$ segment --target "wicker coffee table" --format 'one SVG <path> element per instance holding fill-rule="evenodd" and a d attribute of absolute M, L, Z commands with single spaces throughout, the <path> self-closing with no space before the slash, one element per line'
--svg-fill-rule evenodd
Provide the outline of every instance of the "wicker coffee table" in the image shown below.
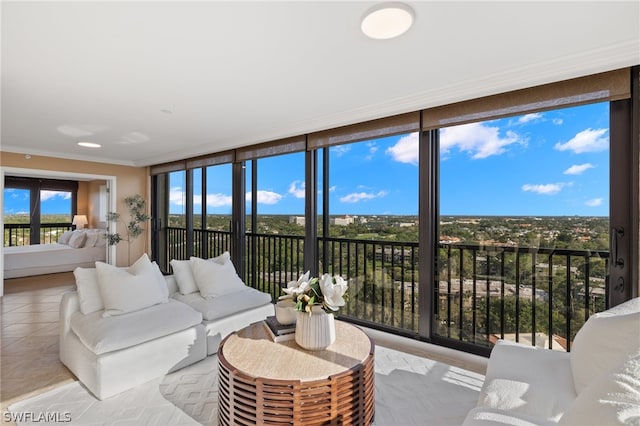
<path fill-rule="evenodd" d="M 323 351 L 310 351 L 300 348 L 294 340 L 278 343 L 273 342 L 267 333 L 262 322 L 255 323 L 225 338 L 219 347 L 219 420 L 221 425 L 288 424 L 301 425 L 340 424 L 370 425 L 374 415 L 374 345 L 370 338 L 358 328 L 336 320 L 336 342 Z"/>

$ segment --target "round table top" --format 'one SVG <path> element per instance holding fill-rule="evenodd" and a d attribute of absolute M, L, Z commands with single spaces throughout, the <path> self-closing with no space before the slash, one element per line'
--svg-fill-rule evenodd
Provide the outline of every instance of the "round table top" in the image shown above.
<path fill-rule="evenodd" d="M 297 345 L 294 339 L 280 343 L 273 342 L 265 328 L 263 320 L 242 329 L 236 333 L 229 335 L 220 346 L 219 353 L 230 366 L 249 376 L 274 380 L 293 380 L 302 382 L 326 379 L 329 376 L 342 373 L 359 365 L 374 351 L 373 341 L 360 329 L 350 324 L 335 320 L 336 336 L 336 341 L 326 349 L 314 351 L 306 350 Z"/>

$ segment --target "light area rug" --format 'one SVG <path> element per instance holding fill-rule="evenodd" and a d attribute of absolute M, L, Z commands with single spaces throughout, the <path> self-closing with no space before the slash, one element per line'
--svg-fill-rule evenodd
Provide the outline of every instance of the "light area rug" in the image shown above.
<path fill-rule="evenodd" d="M 43 424 L 43 419 L 53 420 L 45 424 L 76 425 L 218 425 L 218 400 L 217 356 L 213 355 L 193 365 L 102 401 L 97 400 L 80 382 L 71 383 L 38 396 L 13 404 L 8 410 L 15 415 L 31 416 L 15 423 L 20 425 Z M 375 360 L 375 396 L 376 406 L 374 426 L 434 425 L 460 425 L 469 410 L 475 406 L 484 376 L 456 367 L 376 345 Z"/>

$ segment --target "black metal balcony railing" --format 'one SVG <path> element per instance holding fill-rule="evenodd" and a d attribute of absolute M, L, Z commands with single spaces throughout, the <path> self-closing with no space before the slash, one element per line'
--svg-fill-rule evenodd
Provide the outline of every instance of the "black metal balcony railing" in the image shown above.
<path fill-rule="evenodd" d="M 4 223 L 4 246 L 12 246 L 31 245 L 31 224 L 18 224 Z M 40 226 L 40 235 L 39 242 L 42 244 L 53 243 L 57 243 L 60 236 L 65 232 L 72 229 L 72 223 L 42 223 Z"/>
<path fill-rule="evenodd" d="M 524 341 L 540 346 L 540 339 L 546 338 L 548 347 L 570 349 L 570 344 L 577 331 L 592 313 L 606 309 L 608 252 L 581 250 L 440 243 L 437 263 L 436 284 L 432 298 L 435 337 L 488 349 L 497 338 Z M 419 304 L 419 243 L 346 239 L 342 238 L 318 238 L 319 271 L 342 276 L 349 281 L 348 302 L 339 315 L 345 319 L 413 336 L 418 333 Z M 304 273 L 304 237 L 273 234 L 246 234 L 246 283 L 273 296 L 274 301 L 282 294 L 281 288 Z M 194 235 L 194 254 L 209 257 L 217 255 L 230 248 L 231 234 L 225 231 L 196 231 Z M 186 230 L 170 227 L 167 231 L 168 259 L 186 259 Z"/>

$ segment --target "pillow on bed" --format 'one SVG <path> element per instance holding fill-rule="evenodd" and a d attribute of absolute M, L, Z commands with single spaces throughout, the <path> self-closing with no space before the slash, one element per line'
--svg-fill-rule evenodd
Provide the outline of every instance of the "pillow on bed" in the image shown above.
<path fill-rule="evenodd" d="M 156 267 L 152 264 L 147 255 L 143 254 L 133 265 L 125 269 L 120 268 L 101 262 L 96 262 L 96 268 L 100 292 L 105 309 L 103 317 L 120 315 L 140 310 L 158 304 L 168 302 L 167 290 L 163 291 L 161 285 L 166 289 L 164 282 L 160 283 Z"/>
<path fill-rule="evenodd" d="M 99 230 L 99 232 L 97 232 L 97 240 L 95 244 L 93 245 L 96 247 L 105 247 L 106 245 L 106 231 L 104 230 Z"/>
<path fill-rule="evenodd" d="M 67 245 L 68 244 L 70 239 L 73 234 L 74 231 L 69 230 L 69 231 L 64 232 L 62 236 L 58 239 L 58 243 L 61 244 Z"/>
<path fill-rule="evenodd" d="M 86 239 L 86 235 L 84 231 L 79 230 L 75 230 L 72 235 L 68 243 L 69 246 L 73 248 L 82 248 L 84 245 Z"/>
<path fill-rule="evenodd" d="M 92 268 L 85 268 L 77 267 L 73 272 L 75 277 L 81 313 L 86 315 L 90 313 L 104 309 L 104 307 L 98 284 L 96 269 Z"/>
<path fill-rule="evenodd" d="M 99 234 L 99 233 L 92 231 L 88 231 L 84 234 L 86 234 L 86 239 L 83 247 L 92 248 L 90 247 L 95 247 L 98 240 Z"/>

